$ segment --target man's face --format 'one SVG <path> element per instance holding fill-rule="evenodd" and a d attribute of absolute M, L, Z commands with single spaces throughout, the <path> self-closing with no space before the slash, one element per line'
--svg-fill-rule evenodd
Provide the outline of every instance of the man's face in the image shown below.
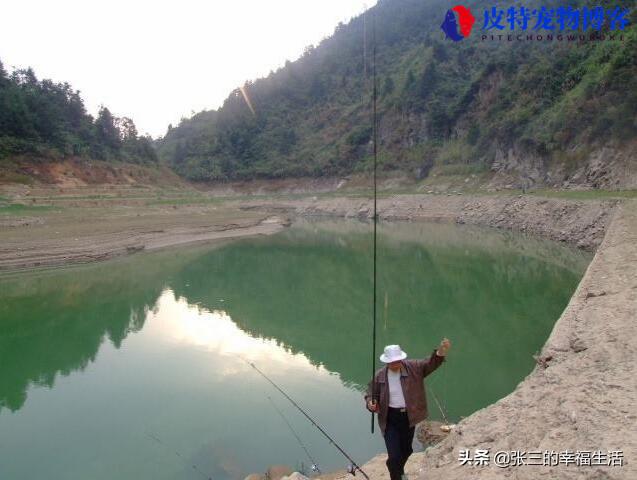
<path fill-rule="evenodd" d="M 395 372 L 400 370 L 401 364 L 401 362 L 400 361 L 396 361 L 388 364 L 388 368 L 393 371 Z"/>

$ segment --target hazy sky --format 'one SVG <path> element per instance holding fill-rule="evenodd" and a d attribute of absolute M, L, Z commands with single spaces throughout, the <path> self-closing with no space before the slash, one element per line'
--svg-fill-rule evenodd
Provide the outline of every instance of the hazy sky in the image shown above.
<path fill-rule="evenodd" d="M 307 45 L 316 44 L 324 37 L 330 35 L 339 21 L 345 22 L 376 2 L 369 0 L 174 0 L 170 1 L 124 0 L 97 1 L 87 0 L 5 0 L 2 6 L 0 17 L 0 58 L 7 68 L 33 67 L 38 77 L 68 82 L 81 93 L 90 114 L 95 115 L 100 104 L 107 106 L 115 115 L 132 117 L 140 132 L 155 136 L 163 135 L 169 123 L 177 124 L 182 117 L 201 110 L 219 107 L 228 94 L 246 80 L 261 77 L 283 65 L 286 59 L 295 60 Z"/>

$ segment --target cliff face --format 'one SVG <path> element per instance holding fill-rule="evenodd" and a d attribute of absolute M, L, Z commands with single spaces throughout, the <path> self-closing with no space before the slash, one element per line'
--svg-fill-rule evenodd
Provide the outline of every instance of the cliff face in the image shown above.
<path fill-rule="evenodd" d="M 601 189 L 637 189 L 637 142 L 633 141 L 620 145 L 606 145 L 602 146 L 588 145 L 575 146 L 560 155 L 542 156 L 535 153 L 526 151 L 517 144 L 507 148 L 497 145 L 490 168 L 496 175 L 490 182 L 494 185 L 512 184 L 517 188 L 536 186 L 540 185 L 559 188 L 568 188 L 587 187 Z"/>

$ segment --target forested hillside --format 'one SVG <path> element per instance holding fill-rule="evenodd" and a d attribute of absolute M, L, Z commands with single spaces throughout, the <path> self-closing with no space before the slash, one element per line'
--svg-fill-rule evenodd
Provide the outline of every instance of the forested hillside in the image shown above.
<path fill-rule="evenodd" d="M 450 4 L 441 0 L 382 0 L 366 14 L 336 27 L 334 34 L 315 47 L 308 47 L 300 59 L 243 87 L 252 104 L 249 106 L 239 88 L 231 93 L 219 110 L 201 112 L 171 128 L 158 143 L 160 158 L 189 179 L 214 180 L 333 175 L 368 170 L 371 158 L 371 120 L 372 22 L 375 17 L 376 30 L 379 137 L 379 159 L 384 170 L 402 170 L 423 178 L 434 165 L 440 171 L 468 173 L 511 168 L 535 182 L 563 181 L 579 171 L 594 186 L 600 186 L 608 172 L 599 168 L 599 162 L 627 161 L 621 153 L 633 147 L 637 132 L 637 46 L 635 0 L 601 1 L 604 8 L 630 8 L 629 22 L 622 32 L 609 32 L 607 23 L 599 34 L 622 33 L 623 39 L 596 41 L 481 41 L 482 12 L 494 4 L 483 0 L 464 3 L 477 14 L 473 35 L 459 42 L 448 41 L 439 27 Z M 563 3 L 543 1 L 542 6 L 555 7 Z M 583 6 L 586 2 L 568 2 L 571 7 Z M 524 5 L 539 7 L 535 0 Z"/>
<path fill-rule="evenodd" d="M 71 157 L 79 157 L 106 160 L 117 160 L 135 163 L 157 163 L 157 155 L 150 139 L 139 135 L 132 119 L 114 117 L 106 107 L 102 107 L 96 119 L 87 113 L 81 95 L 67 83 L 56 83 L 50 80 L 38 80 L 32 69 L 17 70 L 9 74 L 0 61 L 0 163 L 9 157 L 24 156 L 42 161 L 56 160 Z"/>

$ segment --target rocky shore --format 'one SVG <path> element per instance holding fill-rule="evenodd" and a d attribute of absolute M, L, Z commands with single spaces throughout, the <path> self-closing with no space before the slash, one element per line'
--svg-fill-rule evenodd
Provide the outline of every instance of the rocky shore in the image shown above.
<path fill-rule="evenodd" d="M 441 443 L 414 459 L 423 470 L 422 479 L 475 479 L 513 478 L 518 479 L 633 479 L 637 476 L 637 324 L 637 201 L 620 204 L 603 241 L 572 299 L 555 326 L 541 353 L 537 367 L 508 396 L 462 420 L 457 430 Z M 560 462 L 557 466 L 521 466 L 505 468 L 494 466 L 462 466 L 459 461 L 460 449 L 487 449 L 493 454 L 499 450 L 508 451 L 602 452 L 619 451 L 622 455 L 622 466 L 577 466 Z"/>
<path fill-rule="evenodd" d="M 617 201 L 580 201 L 538 197 L 527 195 L 502 195 L 416 194 L 411 195 L 397 195 L 380 198 L 377 206 L 379 218 L 384 220 L 423 221 L 438 221 L 485 226 L 524 232 L 554 240 L 568 243 L 592 252 L 601 243 Z M 308 216 L 333 216 L 349 218 L 372 218 L 373 202 L 366 198 L 341 196 L 337 197 L 308 197 L 294 200 L 246 201 L 240 203 L 241 209 L 268 212 L 274 214 Z"/>

